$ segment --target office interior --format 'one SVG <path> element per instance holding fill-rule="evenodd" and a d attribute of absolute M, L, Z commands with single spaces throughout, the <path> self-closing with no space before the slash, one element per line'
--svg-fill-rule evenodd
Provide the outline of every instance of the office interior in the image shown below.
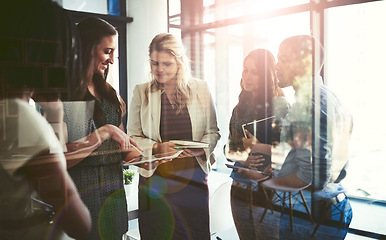
<path fill-rule="evenodd" d="M 222 183 L 232 181 L 229 177 L 231 170 L 224 165 L 227 161 L 223 153 L 223 147 L 227 142 L 229 122 L 233 107 L 237 104 L 243 60 L 247 53 L 256 48 L 268 48 L 276 57 L 280 41 L 293 35 L 306 34 L 316 36 L 325 47 L 326 64 L 322 73 L 324 82 L 346 105 L 353 115 L 354 125 L 349 151 L 349 164 L 346 177 L 342 181 L 351 204 L 353 215 L 346 239 L 386 239 L 386 226 L 383 221 L 386 214 L 386 191 L 384 187 L 386 163 L 384 159 L 386 152 L 383 139 L 386 135 L 386 130 L 383 126 L 383 114 L 382 99 L 386 85 L 382 69 L 386 66 L 386 36 L 384 28 L 386 21 L 386 2 L 381 0 L 193 0 L 55 0 L 69 12 L 75 22 L 87 16 L 96 16 L 106 20 L 116 27 L 119 33 L 119 42 L 116 60 L 111 69 L 109 81 L 129 107 L 134 87 L 149 80 L 149 67 L 148 46 L 154 36 L 163 32 L 169 32 L 181 37 L 191 60 L 193 76 L 204 80 L 208 83 L 216 108 L 221 136 L 215 151 L 216 161 L 209 176 L 211 193 L 215 192 Z M 129 232 L 127 239 L 138 239 L 136 216 L 135 187 L 128 196 Z M 238 238 L 234 225 L 230 224 L 213 235 L 213 239 L 233 240 Z M 283 89 L 290 102 L 294 102 L 292 89 Z M 130 124 L 125 116 L 125 125 Z"/>

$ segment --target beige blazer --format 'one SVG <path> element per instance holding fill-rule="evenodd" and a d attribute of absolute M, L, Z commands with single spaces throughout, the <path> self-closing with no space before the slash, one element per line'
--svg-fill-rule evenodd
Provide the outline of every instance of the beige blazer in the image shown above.
<path fill-rule="evenodd" d="M 210 147 L 205 150 L 207 159 L 201 159 L 201 157 L 195 157 L 204 172 L 209 173 L 211 169 L 211 165 L 215 162 L 213 151 L 220 137 L 215 108 L 213 102 L 211 95 L 206 82 L 198 79 L 192 79 L 189 85 L 191 89 L 191 98 L 187 105 L 191 121 L 192 129 L 192 135 L 193 141 L 198 141 L 208 143 Z M 129 111 L 128 132 L 129 136 L 135 140 L 144 150 L 144 156 L 150 156 L 152 153 L 152 145 L 158 142 L 162 142 L 160 134 L 161 99 L 161 90 L 153 92 L 149 91 L 148 99 L 145 94 L 147 88 L 149 88 L 149 83 L 138 84 L 134 89 Z M 155 170 L 149 171 L 139 168 L 139 173 L 145 177 L 149 177 L 153 174 Z"/>

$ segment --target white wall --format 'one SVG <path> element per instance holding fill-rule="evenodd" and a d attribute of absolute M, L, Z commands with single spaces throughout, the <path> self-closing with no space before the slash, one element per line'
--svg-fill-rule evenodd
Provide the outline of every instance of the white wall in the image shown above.
<path fill-rule="evenodd" d="M 127 38 L 128 44 L 128 102 L 128 106 L 129 106 L 135 85 L 145 82 L 149 80 L 148 76 L 150 71 L 148 52 L 148 47 L 153 37 L 159 33 L 167 32 L 167 24 L 168 20 L 167 11 L 167 0 L 127 0 L 127 16 L 132 17 L 134 22 L 128 24 L 128 34 Z"/>

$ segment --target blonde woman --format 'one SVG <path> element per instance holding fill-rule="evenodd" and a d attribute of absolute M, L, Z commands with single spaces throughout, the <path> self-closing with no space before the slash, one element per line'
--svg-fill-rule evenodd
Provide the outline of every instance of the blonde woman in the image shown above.
<path fill-rule="evenodd" d="M 141 166 L 149 170 L 140 168 L 139 197 L 139 227 L 142 239 L 210 239 L 207 176 L 214 161 L 213 151 L 220 136 L 213 102 L 206 82 L 192 77 L 190 70 L 190 65 L 181 40 L 169 33 L 163 33 L 154 37 L 149 47 L 149 52 L 152 81 L 135 86 L 130 107 L 128 133 L 144 150 L 144 155 L 166 154 L 171 155 L 177 152 L 176 145 L 168 140 L 187 140 L 207 143 L 209 147 L 198 149 L 185 149 L 177 158 L 166 161 L 158 162 L 150 166 Z"/>

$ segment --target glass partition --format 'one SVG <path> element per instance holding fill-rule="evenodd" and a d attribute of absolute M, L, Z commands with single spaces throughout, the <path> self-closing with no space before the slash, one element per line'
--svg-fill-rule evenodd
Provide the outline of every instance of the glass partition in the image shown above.
<path fill-rule="evenodd" d="M 383 157 L 386 153 L 386 149 L 383 144 L 383 139 L 386 134 L 386 130 L 381 125 L 376 123 L 382 118 L 382 110 L 380 110 L 380 100 L 386 86 L 386 82 L 382 79 L 385 62 L 383 57 L 386 53 L 386 35 L 381 33 L 386 21 L 385 11 L 386 7 L 386 2 L 380 0 L 379 2 L 332 8 L 326 11 L 327 20 L 326 25 L 327 32 L 326 36 L 327 62 L 325 74 L 328 86 L 336 92 L 351 111 L 354 119 L 354 125 L 349 152 L 349 162 L 347 176 L 344 182 L 350 195 L 360 198 L 371 199 L 371 201 L 386 201 L 386 194 L 383 184 L 386 180 L 383 170 L 386 166 Z M 344 28 L 344 34 L 341 33 Z"/>
<path fill-rule="evenodd" d="M 202 5 L 202 9 L 194 4 L 197 13 L 190 15 L 196 17 L 190 26 L 188 22 L 183 26 L 170 25 L 170 32 L 181 31 L 181 37 L 188 47 L 195 76 L 204 79 L 208 84 L 215 102 L 221 136 L 216 149 L 216 162 L 214 166 L 216 172 L 228 174 L 233 171 L 226 167 L 229 163 L 224 155 L 224 147 L 228 141 L 229 129 L 233 108 L 238 104 L 240 92 L 244 58 L 252 49 L 265 48 L 272 52 L 276 59 L 281 41 L 288 37 L 303 34 L 317 36 L 324 47 L 324 67 L 321 72 L 322 82 L 315 78 L 313 82 L 313 95 L 307 100 L 313 102 L 312 149 L 314 183 L 330 177 L 324 174 L 326 169 L 332 168 L 331 176 L 335 181 L 332 185 L 326 186 L 322 191 L 345 192 L 346 196 L 338 194 L 335 203 L 341 211 L 344 223 L 351 223 L 349 232 L 365 236 L 384 237 L 384 231 L 380 230 L 376 220 L 369 224 L 362 222 L 373 212 L 380 216 L 384 212 L 385 194 L 381 184 L 385 181 L 382 173 L 384 149 L 381 138 L 386 134 L 377 124 L 368 124 L 369 111 L 376 113 L 381 110 L 378 103 L 384 87 L 380 72 L 384 63 L 382 57 L 386 52 L 384 45 L 385 39 L 382 34 L 385 5 L 385 1 L 269 1 L 236 1 L 218 0 L 212 1 L 194 2 Z M 312 189 L 306 198 L 311 199 L 311 211 L 315 221 L 319 221 L 325 205 L 317 189 Z M 292 104 L 296 102 L 294 89 L 286 86 L 283 90 L 288 103 Z M 281 153 L 281 158 L 275 160 L 277 171 L 284 162 L 286 154 Z M 314 54 L 314 64 L 319 64 L 323 57 L 317 50 Z M 325 154 L 332 157 L 330 163 L 318 160 Z M 318 225 L 314 234 L 329 234 L 327 230 L 320 230 Z M 333 104 L 341 104 L 345 106 L 334 111 Z M 294 211 L 306 214 L 305 210 L 299 208 Z M 325 101 L 328 94 L 333 102 Z M 336 216 L 329 220 L 339 221 Z M 177 17 L 184 22 L 184 16 Z M 279 154 L 275 149 L 272 154 Z M 349 118 L 350 112 L 353 122 Z M 337 187 L 339 183 L 343 188 Z M 359 200 L 364 200 L 361 205 Z M 296 126 L 290 126 L 293 130 Z M 337 233 L 334 237 L 339 238 Z"/>

